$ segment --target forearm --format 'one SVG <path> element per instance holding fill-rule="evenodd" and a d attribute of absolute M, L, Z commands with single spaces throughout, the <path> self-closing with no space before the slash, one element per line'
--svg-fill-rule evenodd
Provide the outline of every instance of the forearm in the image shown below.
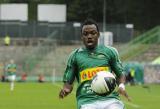
<path fill-rule="evenodd" d="M 118 84 L 119 88 L 123 88 L 121 89 L 125 90 L 125 84 L 124 86 L 125 82 L 125 79 L 126 81 L 125 75 L 121 75 L 118 79 Z"/>
<path fill-rule="evenodd" d="M 125 96 L 128 100 L 129 102 L 131 100 L 126 91 L 125 86 L 125 78 L 126 80 L 125 75 L 124 75 L 120 76 L 120 78 L 118 80 L 118 91 L 121 95 Z"/>
<path fill-rule="evenodd" d="M 124 84 L 126 79 L 125 75 L 121 75 L 118 79 L 118 84 L 123 83 Z"/>

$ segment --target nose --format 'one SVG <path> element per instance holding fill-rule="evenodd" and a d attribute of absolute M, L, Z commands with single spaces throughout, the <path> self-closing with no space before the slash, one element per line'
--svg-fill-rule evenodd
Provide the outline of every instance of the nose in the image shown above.
<path fill-rule="evenodd" d="M 87 38 L 88 36 L 88 38 L 92 38 L 92 34 L 88 34 Z"/>

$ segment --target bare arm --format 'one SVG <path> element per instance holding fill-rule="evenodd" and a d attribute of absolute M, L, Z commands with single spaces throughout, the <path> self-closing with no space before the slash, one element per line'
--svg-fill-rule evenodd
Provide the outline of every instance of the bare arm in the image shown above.
<path fill-rule="evenodd" d="M 118 78 L 119 86 L 118 90 L 119 94 L 123 95 L 126 99 L 127 98 L 128 101 L 131 101 L 131 99 L 128 95 L 125 89 L 125 84 L 124 86 L 125 80 L 125 76 L 123 75 L 121 76 L 120 76 L 119 80 Z"/>

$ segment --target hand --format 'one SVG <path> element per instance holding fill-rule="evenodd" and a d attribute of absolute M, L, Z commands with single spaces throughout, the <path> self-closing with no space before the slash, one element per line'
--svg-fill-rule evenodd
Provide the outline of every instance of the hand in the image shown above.
<path fill-rule="evenodd" d="M 70 93 L 71 93 L 71 92 L 73 88 L 73 86 L 67 83 L 65 83 L 63 87 L 63 90 L 62 88 L 59 94 L 59 98 L 61 98 L 62 99 Z"/>
<path fill-rule="evenodd" d="M 131 101 L 131 97 L 129 97 L 125 89 L 121 88 L 120 86 L 118 90 L 119 94 L 120 94 L 124 96 L 128 101 Z"/>

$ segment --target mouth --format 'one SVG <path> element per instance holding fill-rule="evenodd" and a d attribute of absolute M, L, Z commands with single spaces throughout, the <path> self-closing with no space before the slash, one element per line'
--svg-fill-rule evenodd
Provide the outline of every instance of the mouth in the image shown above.
<path fill-rule="evenodd" d="M 91 40 L 89 40 L 87 41 L 88 45 L 92 45 L 93 43 L 93 41 Z"/>

